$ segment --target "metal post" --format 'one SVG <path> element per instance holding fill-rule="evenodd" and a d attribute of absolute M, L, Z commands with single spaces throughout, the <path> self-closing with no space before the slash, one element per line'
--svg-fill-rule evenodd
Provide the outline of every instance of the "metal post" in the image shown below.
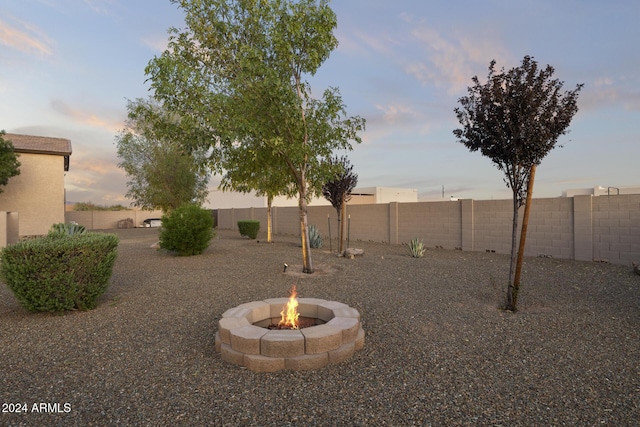
<path fill-rule="evenodd" d="M 332 252 L 332 248 L 331 231 L 330 220 L 330 216 L 329 213 L 327 217 L 328 221 L 329 238 L 330 246 L 330 252 Z"/>
<path fill-rule="evenodd" d="M 346 250 L 347 249 L 349 248 L 350 236 L 350 214 L 348 215 L 347 228 L 347 246 Z"/>

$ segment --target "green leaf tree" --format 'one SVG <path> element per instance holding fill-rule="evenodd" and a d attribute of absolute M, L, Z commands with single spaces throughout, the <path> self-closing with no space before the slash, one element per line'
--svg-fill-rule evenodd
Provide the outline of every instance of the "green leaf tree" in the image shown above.
<path fill-rule="evenodd" d="M 117 164 L 129 176 L 127 197 L 133 200 L 133 205 L 146 209 L 160 209 L 167 212 L 187 203 L 203 204 L 208 195 L 208 187 L 209 173 L 206 167 L 207 159 L 206 153 L 202 148 L 198 148 L 198 143 L 188 139 L 188 133 L 182 133 L 180 118 L 176 115 L 151 102 L 142 99 L 127 103 L 129 114 L 126 126 L 116 137 L 117 154 L 121 161 Z"/>
<path fill-rule="evenodd" d="M 496 70 L 494 61 L 490 62 L 487 83 L 481 83 L 476 75 L 472 79 L 474 85 L 468 88 L 468 95 L 458 99 L 461 106 L 454 109 L 461 127 L 452 133 L 471 151 L 479 151 L 491 160 L 498 169 L 504 172 L 506 185 L 512 190 L 513 202 L 512 242 L 508 289 L 505 308 L 516 312 L 517 306 L 521 265 L 525 245 L 526 229 L 536 167 L 556 144 L 559 137 L 567 133 L 571 120 L 578 110 L 577 99 L 583 84 L 578 84 L 574 90 L 562 92 L 563 82 L 552 78 L 555 70 L 549 65 L 541 69 L 531 56 L 525 56 L 520 66 L 508 70 Z M 519 250 L 516 249 L 519 208 L 525 205 Z"/>
<path fill-rule="evenodd" d="M 334 178 L 328 181 L 323 185 L 322 190 L 323 195 L 332 205 L 336 210 L 338 218 L 339 228 L 339 253 L 343 254 L 345 249 L 343 244 L 346 225 L 346 204 L 351 198 L 351 192 L 357 186 L 358 178 L 357 174 L 353 173 L 353 167 L 345 156 L 332 158 L 331 162 L 338 170 Z"/>
<path fill-rule="evenodd" d="M 0 133 L 0 193 L 4 192 L 1 187 L 7 185 L 10 178 L 20 174 L 19 168 L 21 165 L 18 159 L 18 154 L 15 153 L 13 145 L 10 140 L 3 138 L 6 134 L 3 129 Z"/>
<path fill-rule="evenodd" d="M 296 195 L 297 189 L 290 173 L 285 164 L 277 156 L 273 156 L 268 150 L 260 150 L 261 143 L 253 145 L 245 143 L 227 149 L 224 154 L 222 162 L 225 171 L 220 186 L 224 191 L 229 190 L 247 193 L 253 190 L 259 196 L 265 196 L 267 200 L 267 242 L 272 243 L 272 203 L 274 198 L 282 195 L 292 197 Z"/>
<path fill-rule="evenodd" d="M 186 29 L 171 29 L 168 50 L 148 63 L 146 71 L 156 96 L 166 107 L 192 119 L 193 124 L 211 131 L 210 146 L 213 153 L 223 153 L 231 147 L 240 146 L 242 151 L 257 150 L 260 162 L 269 159 L 284 165 L 297 189 L 304 272 L 312 273 L 313 269 L 309 246 L 307 214 L 308 199 L 321 191 L 321 185 L 331 176 L 327 161 L 335 149 L 351 149 L 351 142 L 361 142 L 358 132 L 364 130 L 364 118 L 348 116 L 337 88 L 327 88 L 319 99 L 313 98 L 307 76 L 313 76 L 338 43 L 333 33 L 337 24 L 336 17 L 326 0 L 174 0 L 185 12 Z M 218 171 L 223 165 L 216 154 L 212 159 L 211 169 Z M 239 156 L 237 168 L 244 167 L 243 156 Z"/>

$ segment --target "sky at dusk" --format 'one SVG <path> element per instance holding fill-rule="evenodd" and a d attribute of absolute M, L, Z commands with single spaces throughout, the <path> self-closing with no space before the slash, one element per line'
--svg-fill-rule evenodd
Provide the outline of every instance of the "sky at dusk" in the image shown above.
<path fill-rule="evenodd" d="M 469 152 L 451 133 L 459 125 L 453 111 L 474 75 L 485 81 L 490 61 L 495 59 L 499 68 L 518 67 L 526 54 L 532 56 L 543 66 L 550 63 L 567 91 L 584 82 L 570 132 L 558 141 L 563 147 L 551 151 L 536 171 L 534 197 L 558 197 L 564 189 L 603 186 L 619 187 L 640 185 L 639 161 L 640 157 L 640 3 L 636 0 L 450 0 L 334 0 L 329 3 L 337 15 L 339 45 L 315 76 L 307 78 L 318 95 L 328 86 L 339 87 L 349 115 L 359 115 L 368 120 L 362 142 L 347 154 L 362 187 L 401 187 L 417 189 L 420 200 L 441 200 L 444 186 L 445 198 L 499 199 L 512 197 L 501 173 L 482 154 Z M 149 61 L 166 47 L 168 27 L 184 27 L 182 10 L 167 0 L 0 0 L 0 128 L 12 133 L 68 138 L 72 143 L 71 166 L 65 177 L 68 201 L 129 205 L 125 198 L 127 177 L 117 166 L 115 136 L 124 125 L 127 101 L 150 96 L 144 70 Z M 213 190 L 219 181 L 214 177 L 210 183 Z"/>

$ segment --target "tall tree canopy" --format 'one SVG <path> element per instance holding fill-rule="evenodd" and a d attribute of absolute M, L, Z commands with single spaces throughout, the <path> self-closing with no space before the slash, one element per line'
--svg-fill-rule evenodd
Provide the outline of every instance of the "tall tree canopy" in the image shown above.
<path fill-rule="evenodd" d="M 454 109 L 461 127 L 452 133 L 471 151 L 479 151 L 493 162 L 495 166 L 505 174 L 505 182 L 513 193 L 513 218 L 511 259 L 506 308 L 516 311 L 519 278 L 516 274 L 522 258 L 526 233 L 526 218 L 524 222 L 519 255 L 520 262 L 516 262 L 516 247 L 518 220 L 518 211 L 531 197 L 535 168 L 556 144 L 560 136 L 567 133 L 570 122 L 578 110 L 577 99 L 583 85 L 579 84 L 573 90 L 562 92 L 563 82 L 552 78 L 555 70 L 551 65 L 539 69 L 537 62 L 531 56 L 525 56 L 520 66 L 506 71 L 502 68 L 499 72 L 495 69 L 496 61 L 490 61 L 487 83 L 481 83 L 476 75 L 472 79 L 474 85 L 468 88 L 468 95 L 458 99 L 461 106 Z"/>
<path fill-rule="evenodd" d="M 339 253 L 343 253 L 344 232 L 346 225 L 345 216 L 346 218 L 346 210 L 345 205 L 351 198 L 351 192 L 357 186 L 358 178 L 357 174 L 353 173 L 353 168 L 346 156 L 338 157 L 331 158 L 332 165 L 338 169 L 333 178 L 328 181 L 323 185 L 322 190 L 323 195 L 332 205 L 336 210 L 338 217 L 339 225 Z"/>
<path fill-rule="evenodd" d="M 206 164 L 206 152 L 179 130 L 181 126 L 179 117 L 165 110 L 155 103 L 143 100 L 128 103 L 129 116 L 125 128 L 116 136 L 117 154 L 121 161 L 118 165 L 129 176 L 127 197 L 133 199 L 133 205 L 146 209 L 154 209 L 159 208 L 166 212 L 188 203 L 201 204 L 207 199 L 209 174 Z"/>
<path fill-rule="evenodd" d="M 13 145 L 10 141 L 4 138 L 6 134 L 4 130 L 0 130 L 0 193 L 4 192 L 1 187 L 7 185 L 10 178 L 20 174 L 20 168 L 21 164 L 18 160 L 18 155 L 15 153 Z"/>
<path fill-rule="evenodd" d="M 166 107 L 192 119 L 192 124 L 210 132 L 211 168 L 221 172 L 223 153 L 231 148 L 238 151 L 236 168 L 243 169 L 245 154 L 260 152 L 257 159 L 281 162 L 289 173 L 298 193 L 304 272 L 313 272 L 308 240 L 307 201 L 311 194 L 319 192 L 330 171 L 326 164 L 335 149 L 351 149 L 351 142 L 360 142 L 359 132 L 364 129 L 364 120 L 359 117 L 348 117 L 338 89 L 329 87 L 320 98 L 314 98 L 306 76 L 314 75 L 338 43 L 333 33 L 337 23 L 335 14 L 324 0 L 172 0 L 185 11 L 186 29 L 171 28 L 168 48 L 162 55 L 151 60 L 146 71 L 156 96 Z"/>

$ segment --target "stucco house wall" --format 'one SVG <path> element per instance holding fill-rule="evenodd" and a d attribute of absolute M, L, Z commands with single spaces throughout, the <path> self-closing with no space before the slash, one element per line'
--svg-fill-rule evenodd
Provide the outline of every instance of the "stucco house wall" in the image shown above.
<path fill-rule="evenodd" d="M 11 141 L 14 146 L 14 151 L 19 154 L 20 174 L 11 178 L 0 194 L 0 211 L 18 212 L 19 217 L 18 232 L 20 237 L 43 235 L 47 233 L 52 224 L 65 222 L 65 200 L 64 175 L 68 168 L 71 151 L 71 142 L 66 139 L 41 137 L 24 135 L 6 134 L 3 139 Z"/>

